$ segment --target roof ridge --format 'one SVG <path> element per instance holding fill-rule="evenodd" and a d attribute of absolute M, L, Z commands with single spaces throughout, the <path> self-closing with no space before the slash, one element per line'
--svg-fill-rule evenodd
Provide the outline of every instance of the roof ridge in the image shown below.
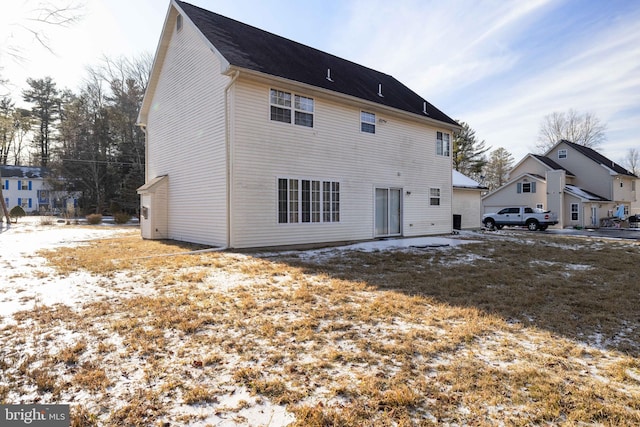
<path fill-rule="evenodd" d="M 208 41 L 225 59 L 231 66 L 297 82 L 399 110 L 443 123 L 450 127 L 459 128 L 458 123 L 435 106 L 391 75 L 338 56 L 202 8 L 179 0 L 174 0 L 176 4 Z"/>

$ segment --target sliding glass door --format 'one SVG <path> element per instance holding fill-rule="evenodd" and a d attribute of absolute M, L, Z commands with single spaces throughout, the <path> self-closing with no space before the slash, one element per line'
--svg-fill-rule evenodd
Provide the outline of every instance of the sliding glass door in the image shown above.
<path fill-rule="evenodd" d="M 375 233 L 376 237 L 383 236 L 393 236 L 401 234 L 401 198 L 402 190 L 395 188 L 375 188 Z"/>

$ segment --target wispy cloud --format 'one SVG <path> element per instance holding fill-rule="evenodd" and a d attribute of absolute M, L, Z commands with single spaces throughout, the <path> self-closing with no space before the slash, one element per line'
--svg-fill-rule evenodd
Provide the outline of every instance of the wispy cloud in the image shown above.
<path fill-rule="evenodd" d="M 582 2 L 541 0 L 533 2 L 475 2 L 470 1 L 440 2 L 409 1 L 395 2 L 358 0 L 350 3 L 347 16 L 335 32 L 333 49 L 340 55 L 393 75 L 454 117 L 468 122 L 490 146 L 507 148 L 517 159 L 533 149 L 541 121 L 546 114 L 571 109 L 594 112 L 608 127 L 608 141 L 602 148 L 604 154 L 619 162 L 629 146 L 640 147 L 640 97 L 640 4 L 615 1 L 589 10 L 593 5 Z"/>

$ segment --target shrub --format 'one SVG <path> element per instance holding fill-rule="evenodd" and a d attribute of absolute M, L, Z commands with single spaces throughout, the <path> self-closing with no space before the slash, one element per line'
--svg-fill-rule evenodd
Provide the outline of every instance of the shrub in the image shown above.
<path fill-rule="evenodd" d="M 18 205 L 16 205 L 9 211 L 11 218 L 14 218 L 15 223 L 19 217 L 23 217 L 26 216 L 26 213 L 22 207 Z"/>
<path fill-rule="evenodd" d="M 128 214 L 124 212 L 118 212 L 114 214 L 114 220 L 116 224 L 124 224 L 128 222 L 131 218 L 131 215 Z"/>
<path fill-rule="evenodd" d="M 86 216 L 87 222 L 92 225 L 100 224 L 102 221 L 102 215 L 100 214 L 90 214 Z"/>
<path fill-rule="evenodd" d="M 40 225 L 45 226 L 49 226 L 54 224 L 54 217 L 50 216 L 41 216 L 40 219 Z"/>

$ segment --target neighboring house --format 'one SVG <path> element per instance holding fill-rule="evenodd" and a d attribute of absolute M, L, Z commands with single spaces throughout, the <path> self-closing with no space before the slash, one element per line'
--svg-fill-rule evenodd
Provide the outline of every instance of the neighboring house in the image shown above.
<path fill-rule="evenodd" d="M 482 205 L 482 194 L 488 191 L 487 187 L 483 186 L 474 180 L 453 169 L 452 174 L 453 195 L 452 204 L 452 209 L 454 224 L 454 229 L 476 229 L 481 227 Z"/>
<path fill-rule="evenodd" d="M 17 205 L 21 206 L 28 214 L 38 213 L 57 214 L 77 208 L 78 200 L 81 196 L 80 192 L 52 191 L 47 181 L 49 170 L 41 167 L 0 165 L 0 179 L 2 183 L 3 195 L 8 211 Z"/>
<path fill-rule="evenodd" d="M 600 227 L 603 218 L 613 217 L 618 210 L 628 216 L 632 205 L 637 204 L 636 186 L 639 177 L 592 149 L 562 139 L 543 156 L 528 153 L 511 171 L 507 183 L 483 197 L 483 212 L 494 212 L 504 207 L 515 205 L 527 205 L 557 212 L 560 227 Z"/>
<path fill-rule="evenodd" d="M 42 208 L 48 207 L 49 201 L 49 195 L 46 189 L 45 176 L 46 170 L 40 167 L 14 166 L 0 165 L 0 178 L 2 183 L 3 195 L 8 211 L 18 205 L 22 207 L 26 213 L 32 213 L 37 212 Z"/>
<path fill-rule="evenodd" d="M 191 5 L 173 0 L 169 6 L 138 122 L 146 132 L 146 184 L 137 190 L 141 196 L 141 230 L 143 238 L 170 239 L 237 248 L 326 243 L 394 236 L 413 236 L 452 232 L 451 138 L 460 127 L 456 122 L 393 77 Z"/>

